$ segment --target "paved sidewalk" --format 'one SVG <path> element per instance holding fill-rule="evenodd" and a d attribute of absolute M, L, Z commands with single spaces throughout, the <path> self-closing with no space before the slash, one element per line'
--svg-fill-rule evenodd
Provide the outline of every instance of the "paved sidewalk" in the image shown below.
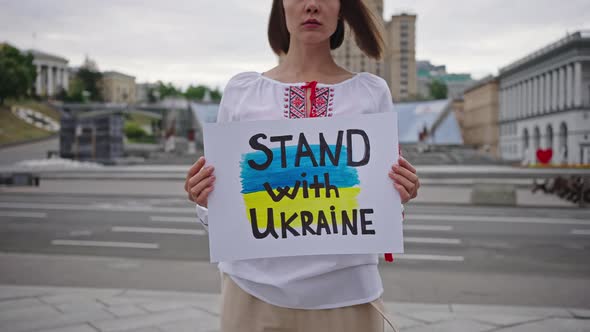
<path fill-rule="evenodd" d="M 41 331 L 46 332 L 97 332 L 116 331 L 139 332 L 208 332 L 219 331 L 219 295 L 215 294 L 167 292 L 119 289 L 93 289 L 23 286 L 0 286 L 0 332 L 11 332 Z M 470 332 L 491 331 L 514 332 L 581 332 L 590 331 L 590 310 L 586 309 L 475 305 L 399 303 L 387 302 L 386 306 L 401 330 L 416 332 L 437 331 Z"/>

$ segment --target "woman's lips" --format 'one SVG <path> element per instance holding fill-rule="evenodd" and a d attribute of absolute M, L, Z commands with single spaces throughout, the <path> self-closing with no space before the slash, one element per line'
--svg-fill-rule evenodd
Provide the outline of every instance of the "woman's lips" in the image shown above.
<path fill-rule="evenodd" d="M 303 23 L 303 26 L 307 28 L 316 28 L 321 26 L 321 23 L 315 20 L 308 20 Z"/>

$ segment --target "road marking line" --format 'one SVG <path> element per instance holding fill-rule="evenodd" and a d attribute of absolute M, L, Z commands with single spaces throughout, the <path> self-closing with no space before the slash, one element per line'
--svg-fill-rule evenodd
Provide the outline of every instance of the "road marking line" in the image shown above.
<path fill-rule="evenodd" d="M 449 231 L 453 230 L 453 226 L 449 226 L 443 225 L 439 226 L 431 225 L 403 225 L 403 229 L 405 230 L 418 231 Z"/>
<path fill-rule="evenodd" d="M 447 222 L 458 221 L 481 222 L 513 223 L 526 223 L 549 224 L 563 224 L 586 225 L 590 225 L 590 222 L 582 219 L 566 219 L 560 218 L 522 217 L 508 216 L 504 217 L 488 216 L 467 216 L 463 215 L 459 216 L 451 215 L 436 215 L 414 214 L 406 214 L 405 220 L 410 221 L 410 220 L 423 221 L 443 221 Z"/>
<path fill-rule="evenodd" d="M 190 223 L 194 223 L 198 224 L 198 220 L 195 213 L 195 217 L 178 217 L 158 216 L 150 216 L 150 220 L 154 222 L 179 222 Z"/>
<path fill-rule="evenodd" d="M 118 227 L 112 227 L 112 232 L 123 232 L 146 233 L 167 234 L 190 235 L 205 235 L 207 231 L 201 230 L 189 229 L 167 228 L 159 228 L 137 227 L 122 227 L 116 226 Z"/>
<path fill-rule="evenodd" d="M 457 245 L 461 244 L 461 240 L 460 239 L 438 238 L 434 238 L 414 237 L 404 237 L 404 242 L 407 243 L 415 243 L 436 244 L 444 244 Z"/>
<path fill-rule="evenodd" d="M 133 206 L 109 204 L 90 204 L 86 205 L 64 204 L 55 204 L 41 203 L 37 204 L 18 202 L 0 202 L 0 208 L 14 208 L 40 210 L 57 210 L 90 211 L 104 211 L 106 210 L 110 212 L 134 212 L 157 213 L 188 214 L 195 214 L 195 208 L 170 207 L 146 206 Z"/>
<path fill-rule="evenodd" d="M 72 236 L 90 236 L 94 233 L 92 231 L 88 230 L 73 230 L 75 231 L 70 231 L 69 235 Z"/>
<path fill-rule="evenodd" d="M 13 217 L 34 218 L 47 218 L 47 213 L 28 212 L 16 211 L 0 211 L 0 217 Z"/>
<path fill-rule="evenodd" d="M 575 229 L 571 231 L 571 234 L 576 235 L 590 235 L 590 229 Z"/>
<path fill-rule="evenodd" d="M 53 245 L 78 246 L 104 247 L 132 248 L 143 249 L 158 249 L 159 245 L 156 243 L 144 243 L 122 242 L 94 241 L 65 240 L 54 240 L 50 243 Z"/>
<path fill-rule="evenodd" d="M 453 256 L 437 255 L 415 254 L 393 254 L 394 260 L 420 260 L 443 261 L 450 261 L 463 262 L 465 257 L 461 256 Z"/>

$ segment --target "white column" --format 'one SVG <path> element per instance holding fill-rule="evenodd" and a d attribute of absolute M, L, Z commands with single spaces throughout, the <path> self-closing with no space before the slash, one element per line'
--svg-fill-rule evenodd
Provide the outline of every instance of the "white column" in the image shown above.
<path fill-rule="evenodd" d="M 545 109 L 544 107 L 545 113 L 551 111 L 551 72 L 545 74 Z"/>
<path fill-rule="evenodd" d="M 516 112 L 513 113 L 515 114 L 517 119 L 520 119 L 521 115 L 520 114 L 520 84 L 516 84 L 514 87 L 514 102 L 516 105 Z"/>
<path fill-rule="evenodd" d="M 526 82 L 523 82 L 523 116 L 526 117 L 528 116 L 528 81 L 524 81 Z"/>
<path fill-rule="evenodd" d="M 517 110 L 518 112 L 517 105 L 517 88 L 516 86 L 512 86 L 511 89 L 510 108 L 511 106 L 511 119 L 517 119 L 518 117 Z"/>
<path fill-rule="evenodd" d="M 513 87 L 509 87 L 508 89 L 507 102 L 507 117 L 508 119 L 512 119 L 513 117 L 513 111 L 514 107 L 513 100 Z"/>
<path fill-rule="evenodd" d="M 571 65 L 567 65 L 566 70 L 566 107 L 569 108 L 574 105 L 573 104 L 573 80 L 574 82 L 573 73 L 573 66 Z"/>
<path fill-rule="evenodd" d="M 527 104 L 528 114 L 529 116 L 533 115 L 533 93 L 534 89 L 533 86 L 533 81 L 531 78 L 528 82 L 528 106 Z"/>
<path fill-rule="evenodd" d="M 533 77 L 530 81 L 530 113 L 531 115 L 535 115 L 536 113 L 536 100 L 535 102 L 536 94 L 535 92 L 536 88 L 536 79 L 534 78 Z"/>
<path fill-rule="evenodd" d="M 525 86 L 523 82 L 522 81 L 519 85 L 519 114 L 520 118 L 523 118 L 525 115 Z"/>
<path fill-rule="evenodd" d="M 35 84 L 36 93 L 37 95 L 41 95 L 41 82 L 42 68 L 40 64 L 37 64 L 36 66 L 36 70 L 37 74 Z"/>
<path fill-rule="evenodd" d="M 535 115 L 539 114 L 538 103 L 538 88 L 539 84 L 538 77 L 535 77 L 532 81 L 533 92 L 532 95 L 532 110 L 534 115 Z"/>
<path fill-rule="evenodd" d="M 506 119 L 506 105 L 507 93 L 507 89 L 505 88 L 501 90 L 500 107 L 501 107 L 500 112 L 500 120 L 502 120 Z"/>
<path fill-rule="evenodd" d="M 508 119 L 512 119 L 513 106 L 512 99 L 513 88 L 511 87 L 509 87 L 507 91 L 507 117 Z"/>
<path fill-rule="evenodd" d="M 558 97 L 557 89 L 559 88 L 559 84 L 556 83 L 559 81 L 558 73 L 559 73 L 556 68 L 551 74 L 551 80 L 553 84 L 553 88 L 551 92 L 551 110 L 556 112 L 557 108 L 557 95 Z"/>
<path fill-rule="evenodd" d="M 53 67 L 49 66 L 47 68 L 48 78 L 47 87 L 46 92 L 47 90 L 47 96 L 53 96 L 54 92 L 54 82 L 53 71 Z"/>
<path fill-rule="evenodd" d="M 509 102 L 508 104 L 509 96 L 509 88 L 506 88 L 504 91 L 504 107 L 503 118 L 504 120 L 509 119 Z"/>
<path fill-rule="evenodd" d="M 581 106 L 582 104 L 582 69 L 581 62 L 576 62 L 574 65 L 574 77 L 573 92 L 573 96 L 574 100 L 573 103 L 575 107 Z"/>
<path fill-rule="evenodd" d="M 522 105 L 524 109 L 524 115 L 525 117 L 529 116 L 529 81 L 524 81 L 523 85 L 522 83 L 523 91 L 523 101 Z"/>
<path fill-rule="evenodd" d="M 537 91 L 538 91 L 538 113 L 540 114 L 544 113 L 544 108 L 543 110 L 545 100 L 544 87 L 545 86 L 544 79 L 546 78 L 542 74 L 539 78 L 539 83 Z"/>
<path fill-rule="evenodd" d="M 558 101 L 558 108 L 559 110 L 563 110 L 565 105 L 565 70 L 563 67 L 559 69 L 559 93 L 558 91 L 559 96 Z"/>

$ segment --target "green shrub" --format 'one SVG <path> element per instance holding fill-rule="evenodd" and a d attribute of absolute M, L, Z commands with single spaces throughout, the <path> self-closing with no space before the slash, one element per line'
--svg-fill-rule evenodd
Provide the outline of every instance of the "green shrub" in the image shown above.
<path fill-rule="evenodd" d="M 134 139 L 137 140 L 147 136 L 147 132 L 138 124 L 134 122 L 126 122 L 124 128 L 125 135 L 130 139 Z"/>

